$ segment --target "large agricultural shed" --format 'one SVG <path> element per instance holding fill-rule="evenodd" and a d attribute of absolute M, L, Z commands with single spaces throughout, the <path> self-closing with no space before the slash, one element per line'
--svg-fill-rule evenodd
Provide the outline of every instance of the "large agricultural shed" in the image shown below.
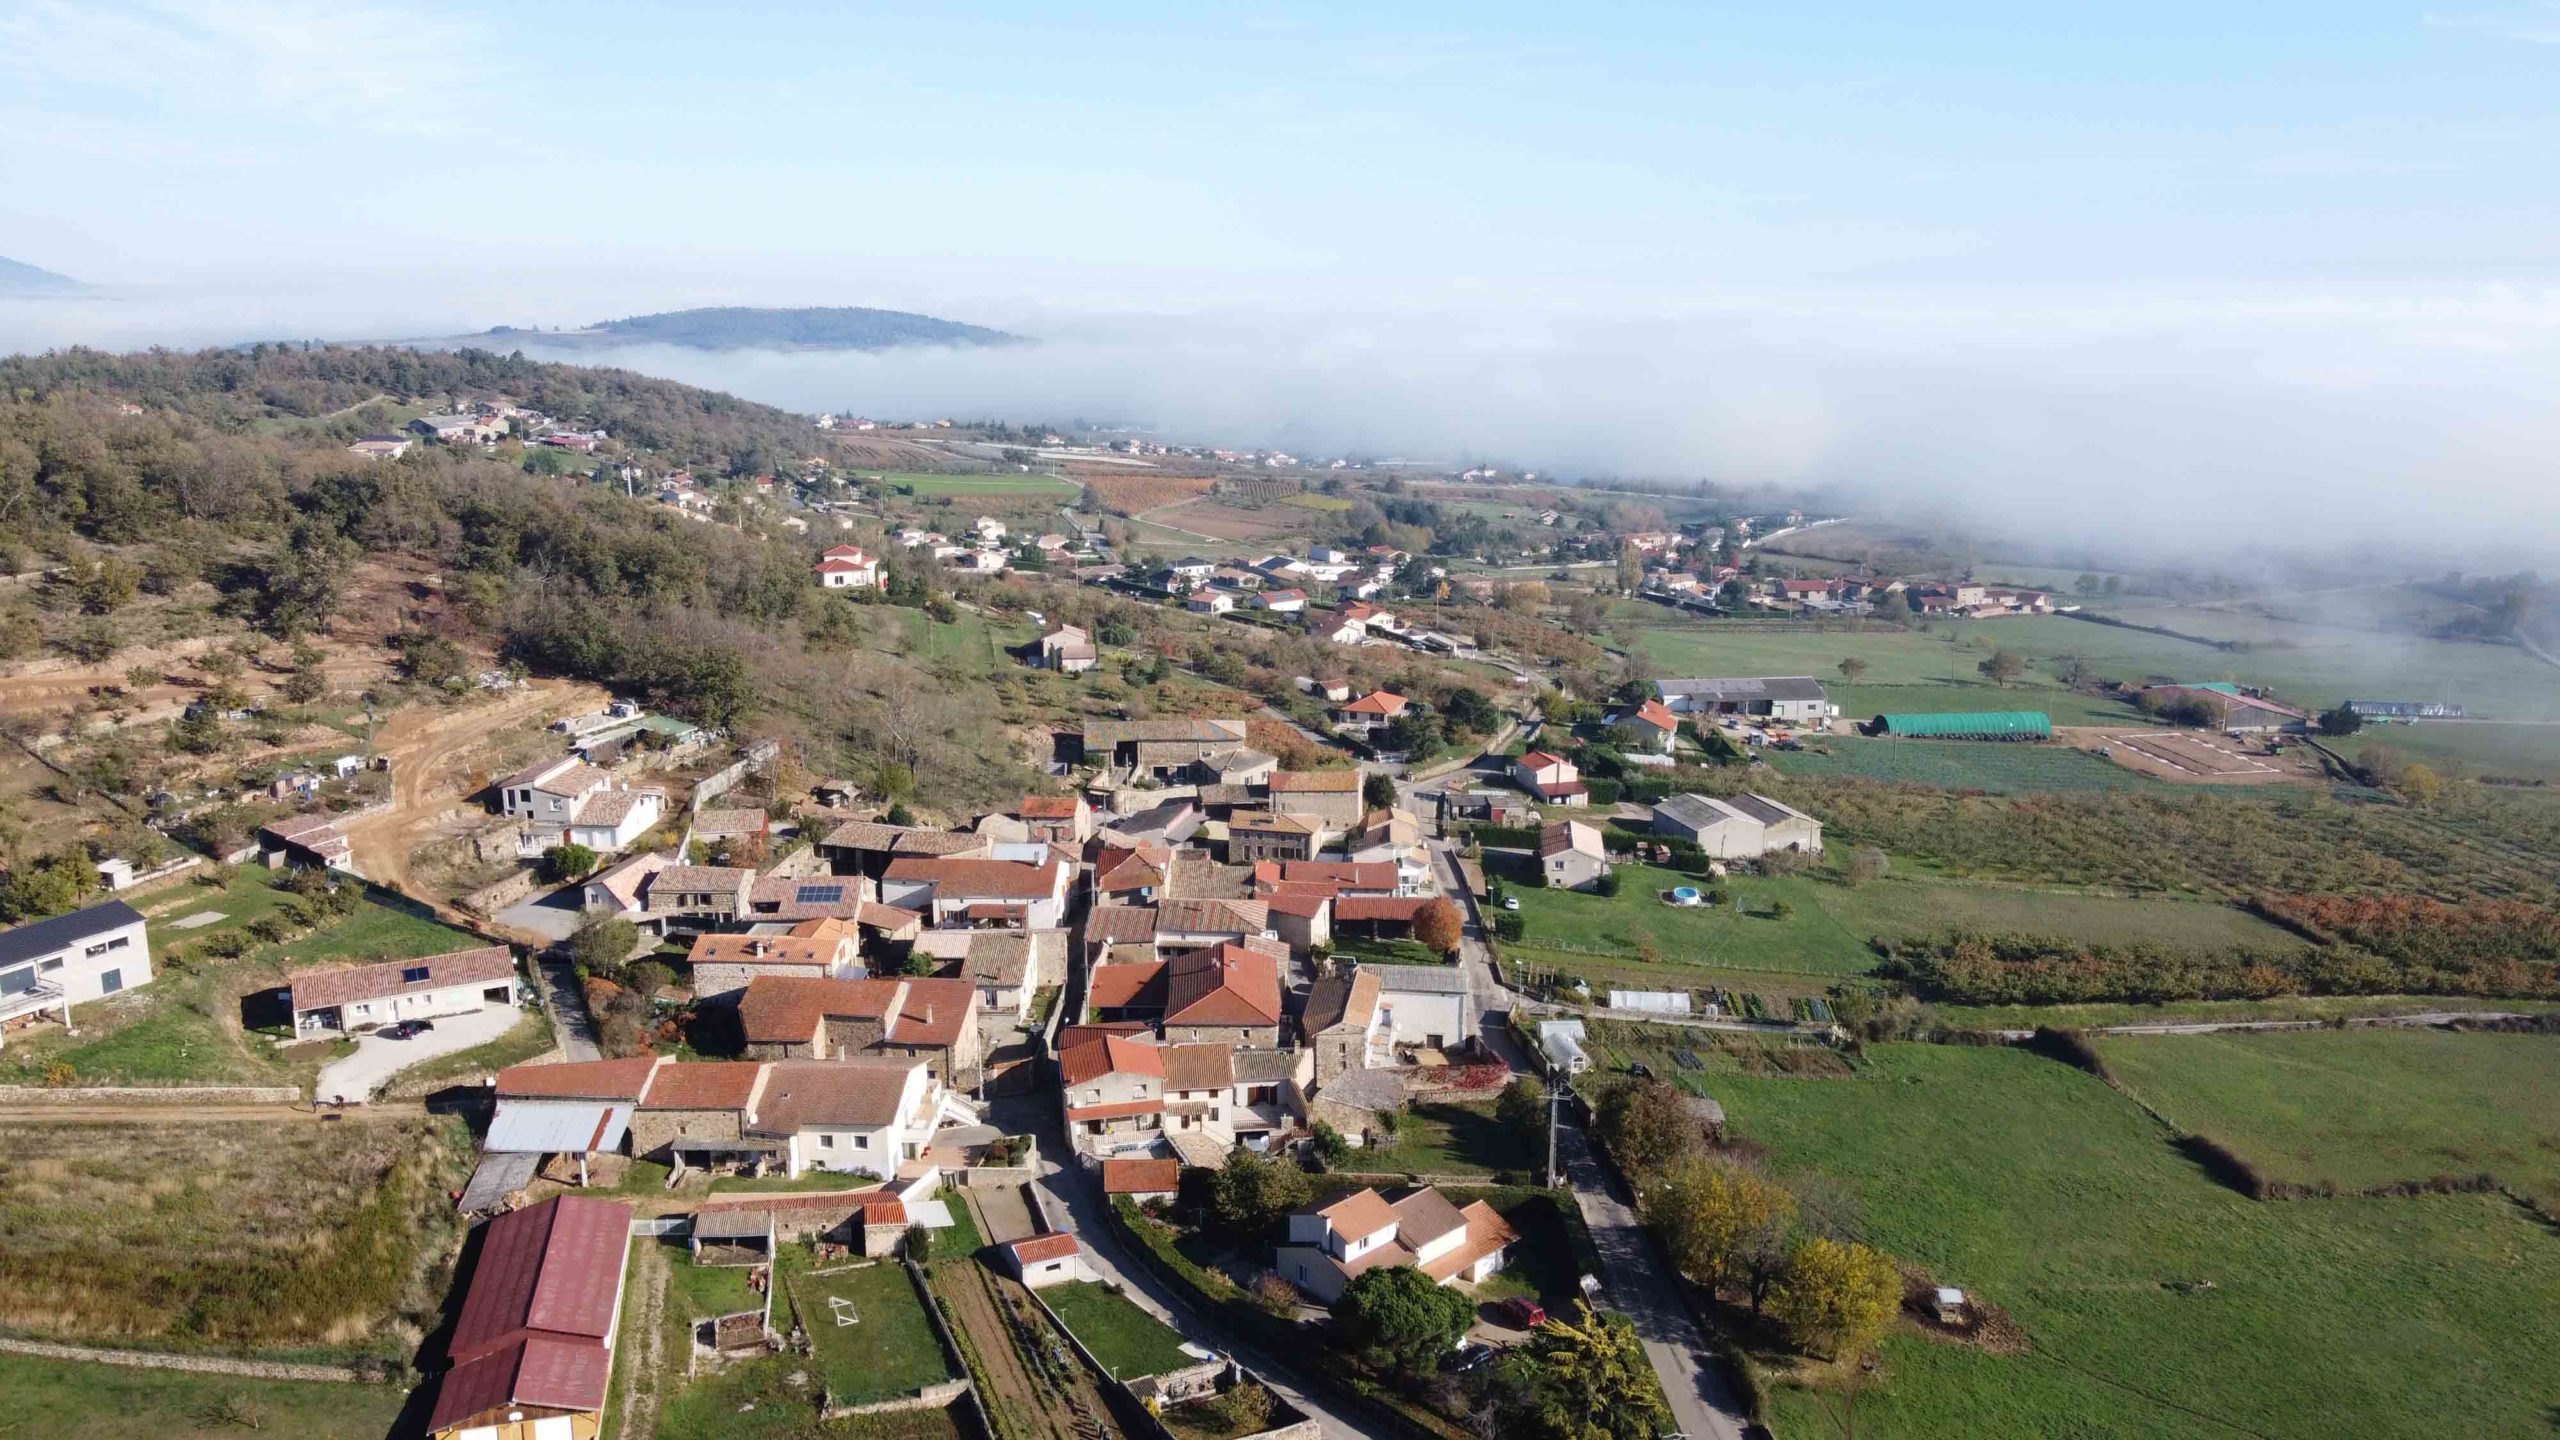
<path fill-rule="evenodd" d="M 2040 711 L 1990 711 L 1906 714 L 1879 714 L 1868 728 L 1868 734 L 1926 738 L 2021 740 L 2053 738 L 2053 727 L 2048 713 Z"/>

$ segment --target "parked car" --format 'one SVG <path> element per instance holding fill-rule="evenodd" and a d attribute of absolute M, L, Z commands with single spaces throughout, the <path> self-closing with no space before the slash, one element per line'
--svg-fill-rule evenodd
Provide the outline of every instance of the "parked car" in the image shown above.
<path fill-rule="evenodd" d="M 1520 909 L 1519 897 L 1506 895 L 1503 900 L 1503 910 L 1515 912 Z"/>
<path fill-rule="evenodd" d="M 423 1019 L 413 1019 L 395 1023 L 385 1027 L 379 1032 L 382 1036 L 393 1039 L 407 1039 L 432 1030 L 434 1027 L 431 1021 Z"/>
<path fill-rule="evenodd" d="M 1541 1304 L 1523 1297 L 1511 1297 L 1502 1301 L 1496 1308 L 1498 1314 L 1514 1329 L 1529 1330 L 1541 1324 L 1548 1318 Z"/>

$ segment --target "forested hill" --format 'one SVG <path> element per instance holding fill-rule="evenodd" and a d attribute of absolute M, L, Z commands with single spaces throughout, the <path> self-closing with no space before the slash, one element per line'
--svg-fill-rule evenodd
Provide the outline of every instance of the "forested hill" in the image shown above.
<path fill-rule="evenodd" d="M 77 293 L 87 288 L 72 278 L 4 257 L 0 257 L 0 295 L 65 295 Z"/>
<path fill-rule="evenodd" d="M 1023 338 L 993 329 L 906 312 L 856 307 L 761 308 L 717 307 L 651 314 L 609 321 L 578 331 L 530 332 L 498 326 L 479 338 L 494 344 L 512 343 L 577 348 L 639 344 L 664 344 L 704 350 L 763 349 L 828 349 L 879 350 L 907 346 L 968 346 L 1021 343 Z"/>
<path fill-rule="evenodd" d="M 844 466 L 847 443 L 783 411 L 665 380 L 478 352 L 259 346 L 194 353 L 73 351 L 0 360 L 0 573 L 48 570 L 54 579 L 0 596 L 0 662 L 59 648 L 101 664 L 125 644 L 126 609 L 141 595 L 201 617 L 196 635 L 238 626 L 279 641 L 316 633 L 367 632 L 408 657 L 411 683 L 447 689 L 492 655 L 611 686 L 707 724 L 790 742 L 816 766 L 873 774 L 884 755 L 898 757 L 898 784 L 965 803 L 1020 787 L 991 706 L 957 696 L 919 732 L 917 707 L 944 697 L 912 661 L 865 644 L 873 628 L 808 580 L 818 546 L 839 538 L 880 548 L 878 529 L 794 533 L 773 506 L 743 506 L 728 523 L 702 524 L 619 487 L 546 473 L 560 452 L 506 440 L 491 448 L 420 443 L 396 461 L 349 454 L 348 441 L 423 412 L 505 399 L 610 437 L 588 462 L 652 477 L 687 468 L 698 478 L 796 473 L 815 457 Z M 364 612 L 353 603 L 365 566 L 406 559 L 439 578 L 431 599 L 398 614 Z M 906 551 L 890 551 L 892 573 L 907 603 L 943 603 L 940 577 Z M 932 745 L 885 740 L 890 732 L 931 734 Z"/>

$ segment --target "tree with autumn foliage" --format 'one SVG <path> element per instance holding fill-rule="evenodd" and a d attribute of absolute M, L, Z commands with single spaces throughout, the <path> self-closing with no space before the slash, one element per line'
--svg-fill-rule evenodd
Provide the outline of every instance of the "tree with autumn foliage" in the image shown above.
<path fill-rule="evenodd" d="M 1432 951 L 1445 957 L 1454 957 L 1460 949 L 1463 937 L 1463 920 L 1455 904 L 1445 898 L 1436 898 L 1425 905 L 1417 912 L 1414 922 L 1414 938 Z"/>

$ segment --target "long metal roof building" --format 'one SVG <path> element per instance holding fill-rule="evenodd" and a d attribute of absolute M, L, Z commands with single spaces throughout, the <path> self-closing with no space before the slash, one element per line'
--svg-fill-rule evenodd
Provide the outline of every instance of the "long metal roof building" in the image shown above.
<path fill-rule="evenodd" d="M 1973 739 L 2050 739 L 2054 730 L 2048 713 L 2039 711 L 1992 711 L 1936 713 L 1890 713 L 1877 715 L 1870 728 L 1872 734 L 1912 737 Z"/>

